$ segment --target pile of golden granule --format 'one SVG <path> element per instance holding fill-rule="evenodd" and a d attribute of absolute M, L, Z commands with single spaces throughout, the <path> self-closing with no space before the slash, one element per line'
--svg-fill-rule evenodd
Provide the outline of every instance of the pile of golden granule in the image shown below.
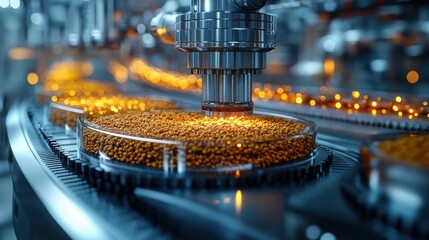
<path fill-rule="evenodd" d="M 403 136 L 393 140 L 389 140 L 381 142 L 378 147 L 383 152 L 390 157 L 399 160 L 410 163 L 427 168 L 429 168 L 429 134 L 423 134 L 419 135 L 415 135 Z"/>
<path fill-rule="evenodd" d="M 46 71 L 44 81 L 41 83 L 37 93 L 37 102 L 43 104 L 47 103 L 51 100 L 56 100 L 61 97 L 79 97 L 100 96 L 118 94 L 118 91 L 114 85 L 107 83 L 97 81 L 87 80 L 86 78 L 92 71 L 92 65 L 88 62 L 69 60 L 71 61 L 59 61 L 52 65 L 51 68 Z"/>
<path fill-rule="evenodd" d="M 98 116 L 87 116 L 80 131 L 81 142 L 81 150 L 97 155 L 101 153 L 114 160 L 158 168 L 162 168 L 166 165 L 175 167 L 185 160 L 188 168 L 209 168 L 239 166 L 251 164 L 252 167 L 260 168 L 301 159 L 309 156 L 315 148 L 315 130 L 302 123 L 279 117 L 258 115 L 242 117 L 231 117 L 225 118 L 219 117 L 211 118 L 205 117 L 196 112 L 176 111 L 153 111 L 155 112 L 135 113 L 122 112 L 118 114 Z M 106 134 L 110 131 L 116 134 Z"/>
<path fill-rule="evenodd" d="M 76 128 L 77 120 L 82 114 L 97 115 L 121 112 L 122 111 L 140 111 L 138 112 L 166 109 L 177 109 L 176 105 L 173 101 L 141 97 L 133 97 L 117 95 L 117 96 L 87 97 L 70 97 L 60 98 L 50 103 L 50 118 L 53 123 L 57 125 L 66 125 L 72 129 Z"/>
<path fill-rule="evenodd" d="M 73 81 L 78 81 L 85 78 L 87 76 L 92 72 L 92 67 L 91 63 L 83 61 L 75 60 L 60 60 L 51 65 L 44 75 L 45 75 L 45 79 L 44 83 L 48 83 L 53 82 L 61 83 Z"/>
<path fill-rule="evenodd" d="M 46 103 L 50 100 L 56 102 L 59 98 L 74 97 L 99 97 L 107 95 L 114 95 L 119 93 L 115 86 L 105 83 L 95 81 L 81 80 L 82 81 L 77 81 L 61 83 L 52 82 L 45 84 L 37 95 L 37 101 L 40 103 Z"/>

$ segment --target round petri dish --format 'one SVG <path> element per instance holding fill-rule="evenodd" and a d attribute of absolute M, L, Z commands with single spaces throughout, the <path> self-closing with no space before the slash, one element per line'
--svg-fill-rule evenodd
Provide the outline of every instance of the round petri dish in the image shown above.
<path fill-rule="evenodd" d="M 372 170 L 383 171 L 390 166 L 405 169 L 420 171 L 429 171 L 429 150 L 429 133 L 397 133 L 395 134 L 385 134 L 374 136 L 362 144 L 361 151 L 362 164 L 361 165 L 363 174 L 372 172 Z"/>
<path fill-rule="evenodd" d="M 49 111 L 50 121 L 56 125 L 63 126 L 67 129 L 74 130 L 76 127 L 78 118 L 84 115 L 98 115 L 111 114 L 126 111 L 130 112 L 135 111 L 139 112 L 170 109 L 177 109 L 176 103 L 166 98 L 140 97 L 117 95 L 113 96 L 91 97 L 64 97 L 60 98 L 55 101 L 51 100 L 49 107 Z"/>
<path fill-rule="evenodd" d="M 183 173 L 188 172 L 233 172 L 237 170 L 262 169 L 267 167 L 307 160 L 314 154 L 317 129 L 315 124 L 305 120 L 283 115 L 255 115 L 243 117 L 204 117 L 200 112 L 182 111 L 155 111 L 142 113 L 130 112 L 123 112 L 119 114 L 98 116 L 88 116 L 80 118 L 78 122 L 78 137 L 79 150 L 84 158 L 95 159 L 106 166 L 113 167 L 123 166 L 130 167 L 134 170 L 150 168 L 167 172 Z"/>
<path fill-rule="evenodd" d="M 361 157 L 360 168 L 344 176 L 341 185 L 347 200 L 356 211 L 373 226 L 373 231 L 384 234 L 389 231 L 388 237 L 396 239 L 427 239 L 429 235 L 427 229 L 429 206 L 429 189 L 426 185 L 429 181 L 429 156 L 427 152 L 429 148 L 429 132 L 411 133 L 400 133 L 382 134 L 371 137 L 363 142 L 360 149 Z"/>
<path fill-rule="evenodd" d="M 362 188 L 358 191 L 361 195 L 359 198 L 368 209 L 373 207 L 379 216 L 387 216 L 388 219 L 400 219 L 405 226 L 412 228 L 413 223 L 426 222 L 429 220 L 426 214 L 422 214 L 429 211 L 429 188 L 426 186 L 429 181 L 429 133 L 406 133 L 384 134 L 375 136 L 364 142 L 361 147 L 361 157 L 360 180 L 358 186 L 362 183 Z"/>
<path fill-rule="evenodd" d="M 377 148 L 377 153 L 374 149 L 374 153 L 385 158 L 389 158 L 395 161 L 400 161 L 406 164 L 414 165 L 414 166 L 429 170 L 429 133 L 424 134 L 408 134 L 392 136 L 389 136 L 377 142 L 378 141 L 372 142 Z"/>

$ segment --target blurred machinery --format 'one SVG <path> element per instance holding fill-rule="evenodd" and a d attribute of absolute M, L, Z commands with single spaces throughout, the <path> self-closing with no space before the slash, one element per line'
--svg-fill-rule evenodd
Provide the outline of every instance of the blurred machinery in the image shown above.
<path fill-rule="evenodd" d="M 0 109 L 1 113 L 0 134 L 1 158 L 8 158 L 14 178 L 14 222 L 18 238 L 44 237 L 48 233 L 56 237 L 104 239 L 133 237 L 144 238 L 188 238 L 193 237 L 279 239 L 356 239 L 369 238 L 408 239 L 429 237 L 428 214 L 404 217 L 397 213 L 397 197 L 415 212 L 426 212 L 428 191 L 419 185 L 407 189 L 408 183 L 391 186 L 396 180 L 373 177 L 378 173 L 391 174 L 389 168 L 372 168 L 360 167 L 359 145 L 374 134 L 392 134 L 429 131 L 429 5 L 423 1 L 399 0 L 331 0 L 327 1 L 295 0 L 180 0 L 156 1 L 134 0 L 0 0 L 0 30 L 5 33 L 0 38 Z M 196 177 L 179 180 L 156 175 L 134 177 L 92 165 L 79 158 L 74 133 L 47 122 L 45 108 L 34 103 L 34 89 L 54 78 L 95 79 L 107 84 L 115 84 L 126 94 L 142 93 L 170 97 L 185 109 L 200 110 L 207 116 L 247 115 L 257 111 L 296 115 L 314 121 L 318 127 L 317 144 L 321 147 L 313 165 L 295 166 L 282 175 L 276 171 L 252 173 L 247 177 L 239 171 L 219 182 Z M 49 91 L 58 91 L 62 84 L 46 85 Z M 369 186 L 381 186 L 379 192 L 367 191 Z M 398 176 L 411 171 L 400 166 Z M 74 66 L 65 72 L 58 66 Z M 420 182 L 427 177 L 427 171 L 423 171 Z M 71 96 L 77 94 L 73 89 L 66 92 Z M 364 175 L 361 171 L 370 171 L 372 177 Z M 180 188 L 188 183 L 192 188 Z"/>

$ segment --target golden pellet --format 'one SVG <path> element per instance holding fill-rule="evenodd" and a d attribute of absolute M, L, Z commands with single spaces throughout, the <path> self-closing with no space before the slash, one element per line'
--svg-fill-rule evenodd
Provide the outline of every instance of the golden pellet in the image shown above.
<path fill-rule="evenodd" d="M 37 95 L 37 102 L 43 104 L 48 103 L 54 97 L 58 98 L 81 97 L 101 97 L 107 95 L 115 95 L 119 93 L 115 87 L 111 84 L 103 83 L 95 81 L 85 81 L 76 81 L 60 83 L 54 81 L 50 81 L 43 86 L 40 90 Z"/>
<path fill-rule="evenodd" d="M 98 116 L 87 116 L 85 121 L 89 126 L 117 133 L 128 134 L 142 138 L 166 140 L 180 142 L 178 145 L 135 140 L 127 138 L 105 134 L 90 128 L 83 128 L 81 135 L 81 143 L 84 150 L 92 154 L 97 155 L 101 152 L 112 159 L 124 162 L 149 166 L 159 168 L 163 167 L 164 160 L 168 160 L 176 168 L 180 157 L 184 157 L 186 161 L 186 167 L 210 168 L 251 164 L 255 167 L 259 168 L 292 161 L 307 157 L 315 148 L 315 136 L 308 134 L 303 134 L 307 126 L 301 123 L 278 117 L 257 115 L 244 117 L 223 118 L 219 117 L 213 118 L 207 118 L 196 112 L 170 111 L 156 112 L 136 113 L 124 112 L 119 114 Z"/>
<path fill-rule="evenodd" d="M 379 144 L 379 149 L 392 158 L 413 164 L 417 165 L 422 167 L 429 168 L 429 134 L 423 134 L 421 135 L 412 135 L 400 137 L 396 139 L 392 140 L 388 140 L 384 141 Z"/>
<path fill-rule="evenodd" d="M 85 79 L 93 72 L 93 65 L 89 62 L 73 60 L 61 60 L 55 62 L 50 67 L 42 76 L 43 81 L 41 82 L 39 90 L 37 94 L 37 101 L 43 104 L 48 102 L 51 97 L 97 96 L 101 96 L 105 94 L 116 94 L 117 92 L 116 88 L 112 85 L 94 81 L 89 81 Z"/>
<path fill-rule="evenodd" d="M 129 97 L 119 95 L 115 96 L 89 97 L 71 97 L 59 98 L 56 102 L 52 102 L 50 108 L 50 117 L 52 123 L 63 126 L 66 125 L 73 129 L 76 127 L 77 119 L 84 114 L 94 115 L 98 115 L 121 112 L 124 111 L 149 111 L 165 109 L 173 109 L 177 108 L 175 103 L 169 100 L 165 100 L 141 97 Z"/>

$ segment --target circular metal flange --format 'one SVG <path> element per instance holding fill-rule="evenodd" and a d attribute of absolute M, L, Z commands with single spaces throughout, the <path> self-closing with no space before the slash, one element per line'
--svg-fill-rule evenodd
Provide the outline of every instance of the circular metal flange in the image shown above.
<path fill-rule="evenodd" d="M 260 51 L 264 52 L 274 50 L 276 43 L 276 18 L 273 16 L 256 12 L 200 12 L 198 13 L 188 13 L 178 16 L 176 20 L 176 48 L 182 51 L 214 51 L 218 50 L 222 51 L 229 50 Z"/>

